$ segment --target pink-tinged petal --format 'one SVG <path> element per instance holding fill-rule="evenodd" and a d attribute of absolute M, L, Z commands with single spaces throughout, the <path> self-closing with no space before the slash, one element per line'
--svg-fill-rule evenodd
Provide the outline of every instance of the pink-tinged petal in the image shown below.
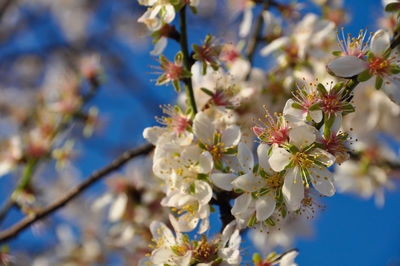
<path fill-rule="evenodd" d="M 215 174 L 211 174 L 210 178 L 214 185 L 224 190 L 230 191 L 233 189 L 232 182 L 236 177 L 234 174 L 216 173 Z"/>
<path fill-rule="evenodd" d="M 287 151 L 285 149 L 281 148 L 277 147 L 279 148 L 273 148 L 271 156 L 269 159 L 269 163 L 274 171 L 279 172 L 283 170 L 290 162 L 290 159 L 292 155 Z"/>
<path fill-rule="evenodd" d="M 308 125 L 302 125 L 292 129 L 289 133 L 290 143 L 294 145 L 298 148 L 301 149 L 314 143 L 316 136 L 314 132 L 314 128 Z"/>
<path fill-rule="evenodd" d="M 233 181 L 232 184 L 235 187 L 243 190 L 247 192 L 254 192 L 262 188 L 265 183 L 264 183 L 262 179 L 256 176 L 251 172 L 248 173 L 240 176 Z"/>
<path fill-rule="evenodd" d="M 333 182 L 333 175 L 327 168 L 320 166 L 316 166 L 308 170 L 310 170 L 311 179 L 312 183 L 316 190 L 320 192 L 322 194 L 328 196 L 333 196 L 335 193 L 335 188 Z"/>
<path fill-rule="evenodd" d="M 291 168 L 287 173 L 285 177 L 284 184 L 282 188 L 282 192 L 286 203 L 289 209 L 289 210 L 294 211 L 299 209 L 301 205 L 301 201 L 303 200 L 304 196 L 304 187 L 303 183 L 299 169 L 296 166 L 295 168 Z"/>
<path fill-rule="evenodd" d="M 256 217 L 258 221 L 263 221 L 270 217 L 273 213 L 275 209 L 276 203 L 275 199 L 274 198 L 274 194 L 272 191 L 256 200 Z"/>
<path fill-rule="evenodd" d="M 239 215 L 239 214 L 244 212 L 247 211 L 252 199 L 252 197 L 250 193 L 244 193 L 235 199 L 234 204 L 231 210 L 232 214 L 235 215 Z"/>
<path fill-rule="evenodd" d="M 368 66 L 366 62 L 359 58 L 355 56 L 350 55 L 346 55 L 338 58 L 334 60 L 327 65 L 328 70 L 334 73 L 336 76 L 341 77 L 352 77 L 359 74 L 363 71 L 367 69 Z"/>
<path fill-rule="evenodd" d="M 241 142 L 238 146 L 238 153 L 237 157 L 241 167 L 244 171 L 245 172 L 251 172 L 254 166 L 254 160 L 252 152 L 249 148 L 245 143 Z"/>
<path fill-rule="evenodd" d="M 390 47 L 390 37 L 389 33 L 381 29 L 374 34 L 371 40 L 370 49 L 373 54 L 377 56 L 382 56 L 386 50 Z"/>
<path fill-rule="evenodd" d="M 221 142 L 225 144 L 225 147 L 229 147 L 233 146 L 238 145 L 241 138 L 241 132 L 239 127 L 235 125 L 233 125 L 224 129 L 221 134 Z"/>
<path fill-rule="evenodd" d="M 214 126 L 211 121 L 204 112 L 200 112 L 196 114 L 196 115 L 193 122 L 193 131 L 197 138 L 201 140 L 206 143 L 211 144 L 213 141 L 213 135 L 215 130 Z"/>

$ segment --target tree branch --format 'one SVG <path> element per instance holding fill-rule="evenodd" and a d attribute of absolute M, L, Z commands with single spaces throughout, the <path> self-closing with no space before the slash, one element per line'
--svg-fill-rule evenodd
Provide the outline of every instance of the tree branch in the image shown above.
<path fill-rule="evenodd" d="M 85 181 L 73 189 L 63 197 L 57 201 L 40 211 L 34 214 L 28 216 L 23 219 L 8 229 L 0 232 L 0 243 L 11 239 L 17 236 L 21 232 L 36 222 L 46 217 L 59 209 L 68 203 L 73 199 L 79 195 L 92 185 L 98 181 L 112 172 L 118 169 L 130 160 L 141 155 L 145 155 L 151 152 L 154 148 L 152 144 L 147 144 L 137 148 L 129 150 L 118 157 L 114 160 L 108 165 L 101 169 L 96 171 Z"/>

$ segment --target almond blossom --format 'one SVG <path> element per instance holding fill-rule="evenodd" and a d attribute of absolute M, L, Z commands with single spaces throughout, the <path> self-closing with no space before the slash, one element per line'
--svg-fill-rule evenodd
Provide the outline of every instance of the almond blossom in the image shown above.
<path fill-rule="evenodd" d="M 329 153 L 319 148 L 315 147 L 314 143 L 316 139 L 316 136 L 313 128 L 307 125 L 303 125 L 293 128 L 289 133 L 289 144 L 286 148 L 278 147 L 274 147 L 269 162 L 273 170 L 279 172 L 286 170 L 284 174 L 285 178 L 282 190 L 283 195 L 287 203 L 289 210 L 299 210 L 301 201 L 304 197 L 304 186 L 308 187 L 310 182 L 322 195 L 331 196 L 336 192 L 333 183 L 333 175 L 326 167 L 330 166 L 335 162 L 335 157 Z"/>

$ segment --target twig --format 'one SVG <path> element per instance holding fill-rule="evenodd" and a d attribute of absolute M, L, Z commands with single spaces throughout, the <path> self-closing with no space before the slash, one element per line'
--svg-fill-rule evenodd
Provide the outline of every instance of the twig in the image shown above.
<path fill-rule="evenodd" d="M 262 5 L 262 9 L 256 20 L 255 27 L 253 33 L 253 34 L 249 40 L 249 42 L 247 47 L 246 56 L 251 65 L 253 61 L 253 60 L 256 50 L 258 44 L 261 38 L 260 37 L 262 29 L 263 23 L 263 12 L 268 9 L 271 6 L 272 2 L 271 0 L 265 0 Z"/>
<path fill-rule="evenodd" d="M 192 65 L 189 53 L 187 36 L 186 13 L 186 5 L 180 10 L 179 14 L 180 20 L 180 45 L 183 53 L 184 61 L 184 65 L 186 69 L 186 70 L 191 71 L 191 67 Z M 197 108 L 194 95 L 191 78 L 188 78 L 184 80 L 186 93 L 188 98 L 189 104 L 193 111 L 193 115 L 197 113 Z"/>
<path fill-rule="evenodd" d="M 11 5 L 12 4 L 13 0 L 6 0 L 1 4 L 0 5 L 0 23 L 2 19 L 2 18 L 6 12 L 7 10 Z"/>
<path fill-rule="evenodd" d="M 124 153 L 114 160 L 108 165 L 101 169 L 96 171 L 85 181 L 73 189 L 63 197 L 57 201 L 40 211 L 26 217 L 19 222 L 14 225 L 10 228 L 0 232 L 0 243 L 11 239 L 17 236 L 21 232 L 36 222 L 46 217 L 59 209 L 68 203 L 79 195 L 96 182 L 103 178 L 112 172 L 118 169 L 130 160 L 136 157 L 141 155 L 145 155 L 149 153 L 153 150 L 153 145 L 149 144 L 128 151 Z"/>

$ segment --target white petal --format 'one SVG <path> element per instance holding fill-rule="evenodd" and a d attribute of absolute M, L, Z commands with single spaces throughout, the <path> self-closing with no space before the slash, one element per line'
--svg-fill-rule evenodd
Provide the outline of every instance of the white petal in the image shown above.
<path fill-rule="evenodd" d="M 238 146 L 238 153 L 237 157 L 241 167 L 244 171 L 245 172 L 251 172 L 254 166 L 254 160 L 253 155 L 251 151 L 245 143 L 241 142 L 240 142 Z"/>
<path fill-rule="evenodd" d="M 154 49 L 149 53 L 154 56 L 160 55 L 163 52 L 167 45 L 167 41 L 168 42 L 166 37 L 161 37 L 157 42 L 154 47 Z"/>
<path fill-rule="evenodd" d="M 314 128 L 308 125 L 302 125 L 291 129 L 289 133 L 289 138 L 290 138 L 289 142 L 294 145 L 298 148 L 301 149 L 314 143 L 316 136 L 314 132 Z"/>
<path fill-rule="evenodd" d="M 294 261 L 294 260 L 298 254 L 298 252 L 296 249 L 285 254 L 280 260 L 280 266 L 297 266 L 297 265 Z"/>
<path fill-rule="evenodd" d="M 265 184 L 261 178 L 257 177 L 251 172 L 248 173 L 240 176 L 233 181 L 232 184 L 235 187 L 243 190 L 247 192 L 253 192 L 258 190 Z"/>
<path fill-rule="evenodd" d="M 274 198 L 274 194 L 272 191 L 256 200 L 256 217 L 258 221 L 263 221 L 270 217 L 273 213 L 275 209 L 276 202 Z"/>
<path fill-rule="evenodd" d="M 333 182 L 333 175 L 327 168 L 320 166 L 316 166 L 311 169 L 309 169 L 311 173 L 310 174 L 313 185 L 321 194 L 328 196 L 333 196 L 335 193 L 335 188 Z"/>
<path fill-rule="evenodd" d="M 200 156 L 199 160 L 199 164 L 197 167 L 199 173 L 210 173 L 213 168 L 213 162 L 212 155 L 208 152 L 203 152 Z"/>
<path fill-rule="evenodd" d="M 382 56 L 386 50 L 390 47 L 390 36 L 388 32 L 381 29 L 374 34 L 371 40 L 370 49 L 373 54 L 378 56 Z"/>
<path fill-rule="evenodd" d="M 383 90 L 390 99 L 395 103 L 399 105 L 400 105 L 400 82 L 396 81 L 398 80 L 393 80 L 387 81 L 389 80 L 384 80 Z M 390 82 L 391 83 L 386 83 L 386 82 Z"/>
<path fill-rule="evenodd" d="M 107 205 L 112 202 L 113 197 L 111 193 L 107 193 L 102 196 L 96 199 L 93 204 L 92 206 L 92 210 L 97 211 L 98 211 L 103 208 Z"/>
<path fill-rule="evenodd" d="M 323 114 L 321 110 L 317 110 L 313 111 L 310 111 L 309 113 L 311 117 L 314 121 L 318 123 L 322 120 L 323 116 Z"/>
<path fill-rule="evenodd" d="M 165 132 L 165 128 L 164 128 L 156 126 L 154 127 L 148 127 L 144 129 L 143 133 L 143 137 L 148 141 L 154 145 L 156 145 L 158 141 L 160 136 Z"/>
<path fill-rule="evenodd" d="M 193 131 L 197 138 L 209 144 L 213 143 L 213 135 L 215 130 L 214 126 L 211 121 L 204 112 L 200 112 L 196 114 L 196 115 L 193 122 Z"/>
<path fill-rule="evenodd" d="M 291 168 L 286 174 L 283 187 L 282 188 L 282 192 L 287 205 L 289 209 L 289 210 L 294 211 L 299 209 L 301 205 L 301 202 L 304 197 L 304 188 L 302 180 L 299 169 L 296 166 L 295 168 Z"/>
<path fill-rule="evenodd" d="M 153 237 L 157 242 L 160 240 L 162 241 L 163 245 L 164 246 L 168 247 L 173 246 L 176 244 L 175 238 L 171 230 L 162 222 L 156 221 L 152 221 L 149 227 Z"/>
<path fill-rule="evenodd" d="M 237 215 L 241 213 L 246 211 L 251 202 L 252 198 L 251 194 L 249 193 L 244 193 L 235 199 L 234 204 L 231 210 L 231 212 L 233 215 Z"/>
<path fill-rule="evenodd" d="M 246 37 L 249 33 L 251 29 L 252 19 L 253 17 L 251 8 L 247 8 L 246 10 L 245 8 L 243 15 L 243 19 L 240 25 L 239 30 L 239 37 L 242 38 Z"/>
<path fill-rule="evenodd" d="M 271 156 L 269 159 L 269 163 L 274 171 L 279 172 L 283 170 L 289 163 L 290 162 L 291 154 L 287 151 L 285 149 L 281 148 L 277 147 L 279 148 L 273 148 Z"/>
<path fill-rule="evenodd" d="M 128 197 L 124 194 L 120 194 L 110 207 L 109 218 L 110 221 L 113 222 L 120 220 L 120 219 L 123 215 L 125 211 L 128 200 Z"/>
<path fill-rule="evenodd" d="M 262 49 L 261 48 L 260 55 L 265 56 L 267 56 L 273 52 L 281 48 L 282 47 L 286 46 L 289 41 L 289 38 L 287 37 L 283 37 L 276 39 Z"/>
<path fill-rule="evenodd" d="M 162 247 L 153 251 L 151 257 L 151 261 L 150 265 L 163 265 L 167 263 L 170 263 L 171 258 L 177 257 L 176 256 L 174 252 L 173 252 L 171 248 L 166 247 Z"/>
<path fill-rule="evenodd" d="M 340 113 L 336 113 L 335 116 L 335 120 L 331 128 L 332 131 L 334 132 L 338 132 L 340 129 L 342 125 L 342 114 Z"/>
<path fill-rule="evenodd" d="M 346 55 L 335 59 L 327 65 L 328 70 L 329 70 L 339 77 L 352 77 L 359 74 L 363 71 L 367 69 L 367 63 L 364 61 L 355 56 L 350 55 Z"/>
<path fill-rule="evenodd" d="M 217 173 L 213 174 L 211 174 L 210 178 L 214 185 L 224 190 L 231 191 L 232 189 L 233 188 L 231 182 L 237 177 L 233 174 Z"/>
<path fill-rule="evenodd" d="M 221 134 L 221 142 L 224 143 L 226 148 L 233 146 L 238 145 L 239 141 L 240 141 L 241 135 L 240 128 L 237 126 L 235 124 L 224 129 Z"/>
<path fill-rule="evenodd" d="M 195 188 L 196 192 L 195 196 L 198 200 L 200 205 L 204 205 L 208 203 L 211 200 L 212 196 L 212 189 L 208 183 L 204 181 L 198 180 L 196 180 L 195 183 Z"/>
<path fill-rule="evenodd" d="M 335 156 L 326 151 L 319 148 L 315 148 L 307 154 L 314 156 L 315 159 L 329 167 L 334 164 L 336 158 L 335 157 Z"/>
<path fill-rule="evenodd" d="M 164 22 L 169 24 L 170 23 L 174 20 L 175 16 L 175 10 L 173 5 L 169 4 L 165 5 Z"/>
<path fill-rule="evenodd" d="M 260 167 L 266 172 L 270 172 L 271 168 L 271 167 L 268 160 L 269 159 L 268 154 L 270 147 L 268 144 L 262 143 L 257 147 L 257 154 L 259 162 Z"/>

